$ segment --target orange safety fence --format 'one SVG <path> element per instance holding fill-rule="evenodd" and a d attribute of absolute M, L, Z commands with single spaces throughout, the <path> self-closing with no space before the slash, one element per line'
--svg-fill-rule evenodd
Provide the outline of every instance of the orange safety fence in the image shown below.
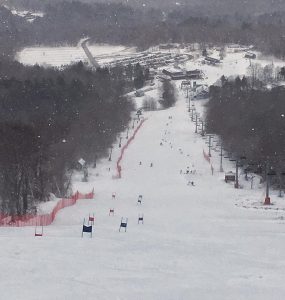
<path fill-rule="evenodd" d="M 126 144 L 122 147 L 120 156 L 119 157 L 117 161 L 117 178 L 121 178 L 122 167 L 121 167 L 120 163 L 123 158 L 124 153 L 126 149 L 127 149 L 129 145 L 134 139 L 137 133 L 142 126 L 146 119 L 143 119 L 135 130 L 133 134 L 129 139 Z"/>
<path fill-rule="evenodd" d="M 12 226 L 16 227 L 29 226 L 45 226 L 49 225 L 53 222 L 58 211 L 66 207 L 74 205 L 79 199 L 94 199 L 94 188 L 91 192 L 86 194 L 82 194 L 77 191 L 71 198 L 64 198 L 58 201 L 56 205 L 53 209 L 51 213 L 49 213 L 42 215 L 37 215 L 29 214 L 21 216 L 10 216 L 4 214 L 0 215 L 0 226 L 4 227 L 8 227 Z"/>

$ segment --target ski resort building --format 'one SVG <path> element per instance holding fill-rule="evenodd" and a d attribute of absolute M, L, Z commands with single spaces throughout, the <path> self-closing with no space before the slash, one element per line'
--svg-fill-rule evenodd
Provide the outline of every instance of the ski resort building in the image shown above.
<path fill-rule="evenodd" d="M 256 58 L 256 54 L 248 52 L 248 53 L 245 54 L 245 58 L 254 59 Z"/>
<path fill-rule="evenodd" d="M 204 60 L 204 62 L 208 64 L 215 65 L 220 63 L 222 62 L 218 59 L 212 57 L 206 56 Z"/>
<path fill-rule="evenodd" d="M 188 70 L 170 69 L 164 69 L 163 68 L 162 73 L 168 76 L 173 80 L 177 80 L 192 79 L 200 79 L 203 77 L 203 73 L 202 71 L 198 69 L 192 70 Z"/>

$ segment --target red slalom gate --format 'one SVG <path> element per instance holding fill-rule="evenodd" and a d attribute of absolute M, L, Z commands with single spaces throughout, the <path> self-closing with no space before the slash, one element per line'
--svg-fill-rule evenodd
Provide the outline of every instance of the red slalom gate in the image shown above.
<path fill-rule="evenodd" d="M 35 215 L 29 214 L 22 216 L 18 216 L 0 215 L 0 226 L 4 227 L 8 227 L 12 226 L 16 227 L 31 226 L 45 226 L 49 225 L 53 222 L 58 211 L 66 207 L 74 205 L 79 199 L 94 199 L 94 188 L 91 192 L 86 194 L 82 194 L 77 191 L 71 198 L 64 198 L 59 201 L 53 209 L 51 213 L 43 215 Z"/>
<path fill-rule="evenodd" d="M 137 133 L 142 126 L 143 124 L 147 119 L 143 119 L 135 130 L 133 134 L 129 139 L 126 144 L 122 147 L 120 156 L 119 157 L 117 161 L 117 178 L 121 178 L 121 174 L 122 168 L 120 164 L 120 163 L 123 158 L 124 153 L 126 149 L 127 149 L 130 144 L 134 139 Z"/>

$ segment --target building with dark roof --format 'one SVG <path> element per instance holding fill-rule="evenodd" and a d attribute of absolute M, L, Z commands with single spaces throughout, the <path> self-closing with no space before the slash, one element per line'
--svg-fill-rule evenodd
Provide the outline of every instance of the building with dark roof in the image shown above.
<path fill-rule="evenodd" d="M 256 58 L 256 54 L 248 52 L 248 53 L 245 54 L 245 58 L 254 59 Z"/>
<path fill-rule="evenodd" d="M 173 80 L 193 79 L 200 79 L 203 77 L 203 73 L 200 69 L 184 71 L 180 70 L 164 69 L 163 68 L 162 73 L 168 76 Z"/>
<path fill-rule="evenodd" d="M 218 64 L 221 62 L 220 60 L 212 57 L 206 56 L 204 59 L 205 62 L 213 65 Z"/>

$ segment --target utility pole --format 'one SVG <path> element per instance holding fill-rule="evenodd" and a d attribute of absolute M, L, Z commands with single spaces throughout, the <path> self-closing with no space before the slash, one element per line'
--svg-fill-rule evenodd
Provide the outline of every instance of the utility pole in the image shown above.
<path fill-rule="evenodd" d="M 190 95 L 189 93 L 188 100 L 188 112 L 190 112 Z"/>
<path fill-rule="evenodd" d="M 213 136 L 209 135 L 209 139 L 208 152 L 208 156 L 211 157 L 211 149 L 212 145 L 211 144 L 212 137 Z"/>
<path fill-rule="evenodd" d="M 204 122 L 205 121 L 201 120 L 201 124 L 202 126 L 201 131 L 201 135 L 204 136 L 205 135 L 204 128 Z"/>
<path fill-rule="evenodd" d="M 194 121 L 194 108 L 192 108 L 191 115 L 191 121 Z"/>
<path fill-rule="evenodd" d="M 109 159 L 107 160 L 111 161 L 112 159 L 112 153 L 113 147 L 111 146 L 110 154 L 109 155 Z"/>
<path fill-rule="evenodd" d="M 223 167 L 223 149 L 222 144 L 221 142 L 220 155 L 220 172 L 224 172 Z"/>
<path fill-rule="evenodd" d="M 236 175 L 235 188 L 239 188 L 238 172 L 238 158 L 236 161 Z"/>
<path fill-rule="evenodd" d="M 283 177 L 285 174 L 285 172 L 281 172 L 279 175 L 279 193 L 278 197 L 282 197 L 282 193 L 283 181 Z"/>
<path fill-rule="evenodd" d="M 235 188 L 239 188 L 239 183 L 238 174 L 239 176 L 238 171 L 239 163 L 243 160 L 247 158 L 245 156 L 241 156 L 239 160 L 237 157 L 236 162 L 236 175 Z"/>
<path fill-rule="evenodd" d="M 199 132 L 198 131 L 198 116 L 196 112 L 195 117 L 195 133 Z"/>
<path fill-rule="evenodd" d="M 266 195 L 264 203 L 264 205 L 269 205 L 271 204 L 269 194 L 269 185 L 270 187 L 269 179 L 270 181 L 269 172 L 269 164 L 267 160 L 266 165 L 266 172 L 265 176 L 266 182 Z"/>

